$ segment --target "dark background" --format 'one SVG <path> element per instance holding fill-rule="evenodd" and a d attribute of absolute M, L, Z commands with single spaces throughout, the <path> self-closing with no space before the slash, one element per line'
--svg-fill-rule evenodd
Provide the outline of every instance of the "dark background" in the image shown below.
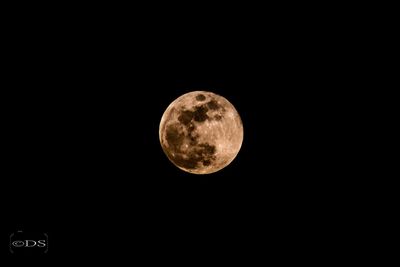
<path fill-rule="evenodd" d="M 8 189 L 12 229 L 29 229 L 49 232 L 50 253 L 63 253 L 83 238 L 88 244 L 76 249 L 94 251 L 103 250 L 107 253 L 135 249 L 141 254 L 164 253 L 171 254 L 170 250 L 187 251 L 221 252 L 221 248 L 235 246 L 246 236 L 251 235 L 254 218 L 262 217 L 259 201 L 263 201 L 259 185 L 272 182 L 267 180 L 275 166 L 267 149 L 270 134 L 263 129 L 268 129 L 269 118 L 261 112 L 263 101 L 257 101 L 258 91 L 241 89 L 248 83 L 235 77 L 207 78 L 201 74 L 199 78 L 186 79 L 153 75 L 148 78 L 128 78 L 106 85 L 95 82 L 92 88 L 80 88 L 59 90 L 45 89 L 21 92 L 18 97 L 10 97 L 12 104 L 8 142 L 9 149 L 6 161 L 9 171 Z M 159 143 L 158 134 L 159 121 L 168 104 L 181 94 L 194 90 L 209 90 L 224 96 L 234 104 L 240 113 L 244 124 L 245 137 L 241 151 L 235 161 L 222 171 L 208 175 L 191 175 L 176 168 L 165 156 Z"/>
<path fill-rule="evenodd" d="M 300 251 L 304 248 L 316 246 L 336 233 L 338 227 L 331 227 L 338 204 L 347 193 L 341 165 L 351 164 L 336 154 L 342 144 L 339 139 L 347 133 L 334 127 L 338 123 L 335 118 L 346 103 L 335 101 L 350 98 L 339 78 L 347 75 L 340 57 L 340 47 L 329 25 L 318 26 L 319 17 L 309 20 L 286 7 L 275 13 L 272 9 L 266 13 L 243 10 L 244 16 L 222 9 L 209 9 L 212 19 L 205 20 L 202 12 L 185 12 L 185 18 L 170 16 L 167 23 L 145 19 L 129 14 L 106 16 L 98 14 L 57 17 L 58 13 L 44 19 L 38 16 L 29 23 L 14 19 L 8 21 L 2 88 L 3 169 L 2 173 L 4 214 L 8 224 L 3 237 L 7 240 L 9 233 L 17 230 L 45 232 L 49 235 L 49 257 L 77 259 L 83 257 L 124 259 L 156 261 L 189 258 L 188 262 L 215 257 L 248 263 L 266 251 L 271 255 L 283 255 L 288 251 Z M 241 151 L 231 165 L 216 173 L 202 176 L 187 174 L 172 165 L 162 151 L 158 137 L 158 127 L 162 114 L 169 104 L 180 95 L 193 90 L 208 90 L 226 97 L 238 110 L 244 124 L 244 139 Z"/>

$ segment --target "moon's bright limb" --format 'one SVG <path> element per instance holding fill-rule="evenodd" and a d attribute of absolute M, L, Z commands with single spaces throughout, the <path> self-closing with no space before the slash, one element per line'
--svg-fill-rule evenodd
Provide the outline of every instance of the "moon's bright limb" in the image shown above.
<path fill-rule="evenodd" d="M 211 92 L 203 91 L 195 91 L 184 94 L 172 102 L 165 111 L 161 119 L 159 130 L 159 136 L 161 145 L 163 150 L 171 162 L 179 168 L 190 173 L 201 174 L 206 174 L 218 171 L 230 164 L 237 155 L 241 147 L 243 140 L 243 127 L 241 119 L 238 113 L 232 104 L 225 98 Z"/>

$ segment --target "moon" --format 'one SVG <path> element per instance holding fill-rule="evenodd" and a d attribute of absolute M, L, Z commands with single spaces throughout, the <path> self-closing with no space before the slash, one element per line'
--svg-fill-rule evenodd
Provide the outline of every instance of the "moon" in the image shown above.
<path fill-rule="evenodd" d="M 170 104 L 165 111 L 161 119 L 159 129 L 159 137 L 162 149 L 170 161 L 176 166 L 184 171 L 195 174 L 207 174 L 216 172 L 226 167 L 232 162 L 239 152 L 243 141 L 243 126 L 242 121 L 236 109 L 228 100 L 221 96 L 211 92 L 205 91 L 194 91 L 185 94 L 179 97 Z"/>

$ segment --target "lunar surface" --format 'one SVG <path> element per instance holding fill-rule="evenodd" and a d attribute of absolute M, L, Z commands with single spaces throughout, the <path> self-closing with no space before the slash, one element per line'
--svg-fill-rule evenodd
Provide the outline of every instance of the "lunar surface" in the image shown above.
<path fill-rule="evenodd" d="M 163 150 L 171 162 L 179 168 L 190 173 L 199 174 L 206 174 L 215 172 L 221 170 L 232 162 L 237 155 L 241 147 L 243 139 L 243 127 L 241 119 L 238 113 L 234 107 L 228 100 L 223 97 L 213 93 L 204 91 L 195 91 L 182 95 L 170 104 L 164 113 L 160 122 L 159 133 L 160 142 Z"/>

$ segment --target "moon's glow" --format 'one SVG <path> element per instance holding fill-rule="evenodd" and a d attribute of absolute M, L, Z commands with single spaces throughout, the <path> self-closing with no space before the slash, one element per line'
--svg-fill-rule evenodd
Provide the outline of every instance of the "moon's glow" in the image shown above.
<path fill-rule="evenodd" d="M 178 98 L 169 105 L 162 117 L 159 130 L 160 143 L 165 153 L 171 162 L 181 169 L 190 173 L 203 174 L 215 172 L 222 169 L 232 162 L 238 153 L 241 147 L 243 139 L 243 126 L 239 115 L 233 105 L 223 97 L 210 92 L 202 91 L 195 91 L 183 95 Z"/>

